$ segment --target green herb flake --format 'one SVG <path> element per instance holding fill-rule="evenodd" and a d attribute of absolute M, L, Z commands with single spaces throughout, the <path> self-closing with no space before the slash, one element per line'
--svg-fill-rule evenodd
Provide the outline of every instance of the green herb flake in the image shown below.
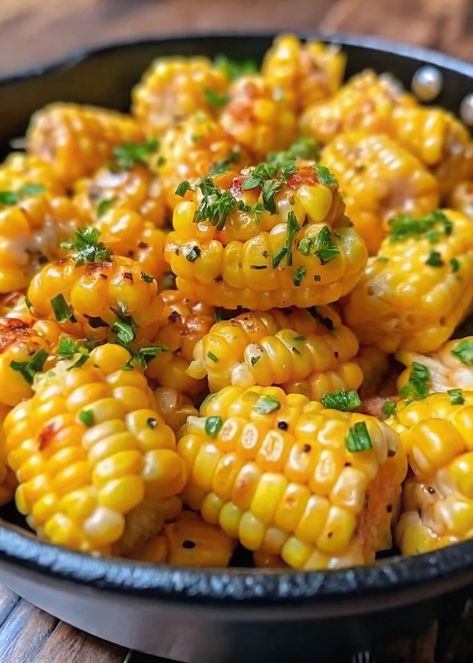
<path fill-rule="evenodd" d="M 269 395 L 265 395 L 260 397 L 256 402 L 254 406 L 254 410 L 259 414 L 265 415 L 280 409 L 281 405 L 279 401 L 275 398 Z"/>
<path fill-rule="evenodd" d="M 350 427 L 345 443 L 347 450 L 352 453 L 356 453 L 371 449 L 373 446 L 365 421 L 359 421 Z"/>
<path fill-rule="evenodd" d="M 452 349 L 451 354 L 457 358 L 464 364 L 468 366 L 473 366 L 473 341 L 467 339 L 463 339 Z"/>
<path fill-rule="evenodd" d="M 303 266 L 299 266 L 295 275 L 293 279 L 293 284 L 298 288 L 301 284 L 306 275 L 306 270 Z"/>
<path fill-rule="evenodd" d="M 270 163 L 279 163 L 297 159 L 308 160 L 315 160 L 319 157 L 320 147 L 313 138 L 307 137 L 300 137 L 286 150 L 269 154 L 267 161 Z"/>
<path fill-rule="evenodd" d="M 71 251 L 71 256 L 78 266 L 80 266 L 87 262 L 94 263 L 99 263 L 110 262 L 112 255 L 112 251 L 99 241 L 100 235 L 99 230 L 93 227 L 82 227 L 75 231 L 73 242 L 62 242 L 60 246 Z"/>
<path fill-rule="evenodd" d="M 160 344 L 156 344 L 148 346 L 140 347 L 138 351 L 134 353 L 133 358 L 139 366 L 145 369 L 150 361 L 156 357 L 159 353 L 168 351 L 169 349 L 166 345 Z"/>
<path fill-rule="evenodd" d="M 462 405 L 466 402 L 461 389 L 452 389 L 447 391 L 448 396 L 449 394 L 451 404 L 454 405 Z"/>
<path fill-rule="evenodd" d="M 186 260 L 190 261 L 188 262 L 193 262 L 198 259 L 201 254 L 201 250 L 198 246 L 194 246 L 193 248 L 188 251 L 185 255 Z"/>
<path fill-rule="evenodd" d="M 20 200 L 20 196 L 16 193 L 8 191 L 0 191 L 0 204 L 9 206 L 17 204 Z"/>
<path fill-rule="evenodd" d="M 193 190 L 191 185 L 189 181 L 185 181 L 181 182 L 178 186 L 175 191 L 175 194 L 181 197 L 184 197 L 187 191 L 191 191 Z"/>
<path fill-rule="evenodd" d="M 96 213 L 98 218 L 101 218 L 103 216 L 117 203 L 118 199 L 117 197 L 112 197 L 110 198 L 104 198 L 99 201 L 96 207 Z"/>
<path fill-rule="evenodd" d="M 432 267 L 440 267 L 444 265 L 441 255 L 438 251 L 434 250 L 433 250 L 431 251 L 430 251 L 429 255 L 426 261 L 426 264 Z"/>
<path fill-rule="evenodd" d="M 287 247 L 285 246 L 279 249 L 273 256 L 272 262 L 272 266 L 274 269 L 278 267 L 283 258 L 286 256 L 287 252 Z"/>
<path fill-rule="evenodd" d="M 319 232 L 315 240 L 313 252 L 319 259 L 322 264 L 323 265 L 333 260 L 341 253 L 332 238 L 331 232 L 328 226 L 324 226 Z"/>
<path fill-rule="evenodd" d="M 43 184 L 27 184 L 20 188 L 19 193 L 22 196 L 34 196 L 44 192 L 46 188 Z"/>
<path fill-rule="evenodd" d="M 216 438 L 223 425 L 224 421 L 222 417 L 218 416 L 210 416 L 206 418 L 205 425 L 205 431 L 208 436 L 212 438 Z"/>
<path fill-rule="evenodd" d="M 213 176 L 219 174 L 227 172 L 233 164 L 237 163 L 241 156 L 241 152 L 239 148 L 234 147 L 229 152 L 228 156 L 216 162 L 210 170 L 209 175 Z"/>
<path fill-rule="evenodd" d="M 410 373 L 408 381 L 400 390 L 400 395 L 404 398 L 412 400 L 419 400 L 427 397 L 429 393 L 430 379 L 430 370 L 424 365 L 417 362 L 413 362 L 410 369 Z"/>
<path fill-rule="evenodd" d="M 299 229 L 299 225 L 295 214 L 292 210 L 288 213 L 287 222 L 286 249 L 287 265 L 292 266 L 293 259 L 292 254 L 292 249 L 294 241 L 296 234 Z"/>
<path fill-rule="evenodd" d="M 334 187 L 337 185 L 337 181 L 331 173 L 328 168 L 320 164 L 316 164 L 314 167 L 314 171 L 319 183 L 329 187 Z"/>
<path fill-rule="evenodd" d="M 435 228 L 440 225 L 442 230 L 446 235 L 451 235 L 453 228 L 453 223 L 442 211 L 438 210 L 421 217 L 417 218 L 407 215 L 400 214 L 393 217 L 389 220 L 389 238 L 391 242 L 399 241 L 411 238 L 418 238 L 426 235 Z"/>
<path fill-rule="evenodd" d="M 321 400 L 322 405 L 326 408 L 339 410 L 342 411 L 353 411 L 358 409 L 362 404 L 357 392 L 358 391 L 352 390 L 349 391 L 341 390 L 334 392 L 328 393 L 323 396 Z"/>
<path fill-rule="evenodd" d="M 51 307 L 53 311 L 56 321 L 60 323 L 63 323 L 74 319 L 73 310 L 67 303 L 63 295 L 62 294 L 58 294 L 50 300 Z"/>
<path fill-rule="evenodd" d="M 218 358 L 214 353 L 209 351 L 207 354 L 207 356 L 212 362 L 217 363 L 218 363 L 219 359 Z"/>
<path fill-rule="evenodd" d="M 78 415 L 80 420 L 85 426 L 90 427 L 94 425 L 95 421 L 95 416 L 93 411 L 91 410 L 82 410 Z"/>
<path fill-rule="evenodd" d="M 112 324 L 111 329 L 116 335 L 120 343 L 127 346 L 135 339 L 136 324 L 132 317 L 127 314 L 126 305 L 119 301 L 119 309 L 111 309 L 117 317 L 115 322 Z"/>
<path fill-rule="evenodd" d="M 303 336 L 297 336 L 293 338 L 294 342 L 303 342 L 305 341 L 305 337 Z"/>
<path fill-rule="evenodd" d="M 382 264 L 386 264 L 390 261 L 389 260 L 387 257 L 383 256 L 379 256 L 374 261 Z"/>
<path fill-rule="evenodd" d="M 153 283 L 156 279 L 151 275 L 147 273 L 142 271 L 140 275 L 142 281 L 146 282 L 147 283 Z"/>
<path fill-rule="evenodd" d="M 127 142 L 120 146 L 114 149 L 113 153 L 114 157 L 114 161 L 113 166 L 121 170 L 130 170 L 136 163 L 146 163 L 147 158 L 157 151 L 159 147 L 159 141 L 153 138 L 143 143 L 131 142 Z"/>
<path fill-rule="evenodd" d="M 383 415 L 387 418 L 388 418 L 396 413 L 397 407 L 396 402 L 395 402 L 391 400 L 386 400 L 383 404 L 381 408 Z"/>
<path fill-rule="evenodd" d="M 230 213 L 237 209 L 241 208 L 245 205 L 242 201 L 238 201 L 229 190 L 223 190 L 216 186 L 211 177 L 203 177 L 197 181 L 196 186 L 201 190 L 203 197 L 196 212 L 195 219 L 196 222 L 207 221 L 219 230 L 223 229 L 226 220 Z"/>
<path fill-rule="evenodd" d="M 257 63 L 252 59 L 245 59 L 241 61 L 236 61 L 227 57 L 226 55 L 218 55 L 214 61 L 215 66 L 225 74 L 229 81 L 233 81 L 242 76 L 255 73 L 258 71 Z"/>
<path fill-rule="evenodd" d="M 255 366 L 257 362 L 261 359 L 261 356 L 253 356 L 250 358 L 250 362 L 251 366 Z"/>
<path fill-rule="evenodd" d="M 79 347 L 79 345 L 73 341 L 73 339 L 66 336 L 60 339 L 56 355 L 62 359 L 73 359 L 78 354 L 79 356 L 75 362 L 66 370 L 70 371 L 84 365 L 90 355 L 88 349 L 84 347 Z"/>
<path fill-rule="evenodd" d="M 19 372 L 29 384 L 33 384 L 34 377 L 37 373 L 42 371 L 45 363 L 49 355 L 45 349 L 39 349 L 32 357 L 29 361 L 10 361 L 10 367 L 14 370 Z"/>
<path fill-rule="evenodd" d="M 450 265 L 453 273 L 455 273 L 459 271 L 461 264 L 460 266 L 460 261 L 456 258 L 452 258 L 450 261 Z"/>
<path fill-rule="evenodd" d="M 223 94 L 215 90 L 211 89 L 205 89 L 204 94 L 206 100 L 211 106 L 215 107 L 219 107 L 225 105 L 229 101 L 229 97 L 227 94 Z"/>

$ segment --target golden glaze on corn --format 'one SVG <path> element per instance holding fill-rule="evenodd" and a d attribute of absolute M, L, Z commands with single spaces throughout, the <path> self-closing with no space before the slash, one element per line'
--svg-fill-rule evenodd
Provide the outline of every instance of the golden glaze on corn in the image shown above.
<path fill-rule="evenodd" d="M 61 294 L 73 318 L 59 323 L 62 329 L 76 336 L 91 339 L 116 339 L 116 334 L 112 327 L 120 318 L 120 314 L 131 317 L 136 343 L 150 340 L 159 326 L 163 310 L 163 300 L 159 294 L 156 281 L 151 279 L 143 272 L 140 264 L 132 259 L 116 256 L 110 262 L 77 264 L 72 258 L 63 259 L 46 265 L 31 281 L 28 292 L 33 314 L 44 319 L 55 320 L 55 315 L 50 301 Z"/>
<path fill-rule="evenodd" d="M 347 298 L 344 307 L 345 320 L 357 335 L 362 344 L 373 345 L 389 353 L 400 349 L 423 353 L 435 351 L 447 340 L 469 310 L 473 295 L 473 237 L 471 221 L 458 212 L 448 210 L 444 212 L 451 225 L 450 235 L 445 231 L 443 222 L 439 221 L 432 229 L 437 235 L 431 235 L 427 232 L 419 236 L 393 240 L 388 237 L 381 244 L 378 257 L 370 258 L 362 278 Z M 434 266 L 428 264 L 434 250 L 438 265 Z"/>
<path fill-rule="evenodd" d="M 64 187 L 54 173 L 53 167 L 46 161 L 38 157 L 20 152 L 15 152 L 9 154 L 5 161 L 0 165 L 0 191 L 8 191 L 17 192 L 23 188 L 32 185 L 44 188 L 45 192 L 56 195 L 60 195 L 64 193 Z"/>
<path fill-rule="evenodd" d="M 166 257 L 177 277 L 177 287 L 192 300 L 229 308 L 240 306 L 254 310 L 267 310 L 274 307 L 298 306 L 302 308 L 334 302 L 351 290 L 359 279 L 367 258 L 366 246 L 356 230 L 350 227 L 344 214 L 344 207 L 336 184 L 323 184 L 316 173 L 314 162 L 298 162 L 296 172 L 275 197 L 276 213 L 243 211 L 237 208 L 228 214 L 223 228 L 219 230 L 206 220 L 196 224 L 196 215 L 201 198 L 188 192 L 185 199 L 176 206 L 173 219 L 174 231 L 169 234 L 166 249 Z M 242 185 L 252 170 L 246 171 L 232 182 L 224 183 L 218 179 L 222 192 L 229 191 L 237 202 L 249 204 L 261 203 L 260 188 L 242 191 Z M 327 233 L 337 252 L 335 258 L 328 261 L 321 260 L 310 249 L 318 240 L 320 232 Z M 288 214 L 293 212 L 299 229 L 294 234 L 292 245 L 281 260 L 275 260 L 285 249 L 289 240 Z M 305 255 L 299 248 L 303 239 L 309 248 Z"/>
<path fill-rule="evenodd" d="M 19 486 L 16 493 L 17 509 L 27 516 L 28 523 L 40 536 L 65 547 L 104 554 L 115 552 L 127 553 L 145 542 L 159 530 L 170 508 L 174 513 L 176 497 L 186 481 L 185 465 L 175 451 L 175 436 L 156 410 L 152 391 L 148 387 L 144 375 L 136 368 L 124 371 L 122 367 L 130 361 L 130 353 L 121 346 L 106 344 L 93 350 L 84 366 L 67 370 L 75 360 L 57 363 L 52 376 L 45 374 L 36 378 L 33 397 L 15 407 L 5 420 L 6 450 L 9 465 L 15 471 Z"/>
<path fill-rule="evenodd" d="M 382 241 L 388 230 L 387 220 L 396 213 L 403 213 L 420 216 L 436 209 L 439 203 L 439 187 L 436 179 L 419 160 L 387 136 L 376 134 L 371 135 L 356 131 L 342 134 L 329 143 L 322 153 L 321 160 L 330 170 L 338 180 L 346 207 L 346 213 L 365 240 L 371 255 L 376 254 Z"/>
<path fill-rule="evenodd" d="M 141 142 L 144 138 L 143 131 L 132 117 L 115 111 L 91 106 L 57 102 L 49 105 L 38 111 L 32 116 L 27 134 L 27 152 L 43 159 L 51 165 L 57 178 L 67 185 L 71 185 L 76 180 L 90 174 L 110 159 L 115 148 L 126 142 Z"/>
<path fill-rule="evenodd" d="M 323 409 L 322 405 L 299 394 L 287 395 L 277 387 L 243 389 L 233 385 L 206 399 L 202 406 L 200 418 L 189 418 L 178 442 L 178 451 L 188 466 L 189 480 L 182 497 L 195 509 L 199 509 L 206 522 L 219 524 L 228 535 L 239 540 L 246 548 L 280 555 L 292 567 L 298 569 L 325 568 L 367 563 L 373 560 L 376 550 L 390 546 L 391 511 L 400 493 L 400 486 L 406 472 L 406 460 L 396 434 L 375 417 Z M 371 441 L 371 448 L 351 453 L 346 446 L 346 439 L 352 426 L 362 422 Z"/>
<path fill-rule="evenodd" d="M 206 522 L 197 514 L 183 511 L 175 521 L 165 525 L 162 533 L 154 537 L 138 550 L 131 555 L 132 559 L 158 564 L 168 564 L 180 567 L 194 567 L 209 568 L 228 567 L 236 543 L 220 527 Z"/>
<path fill-rule="evenodd" d="M 353 359 L 358 350 L 358 340 L 331 307 L 323 306 L 315 310 L 271 310 L 265 313 L 253 312 L 244 313 L 230 320 L 217 322 L 194 348 L 194 359 L 187 373 L 196 378 L 207 377 L 211 392 L 232 384 L 243 387 L 280 385 L 288 393 L 301 393 L 316 401 L 329 392 L 358 389 L 362 380 L 362 372 Z"/>
<path fill-rule="evenodd" d="M 187 374 L 187 370 L 192 360 L 194 348 L 197 342 L 208 332 L 215 321 L 215 311 L 214 307 L 192 301 L 181 292 L 176 290 L 168 290 L 160 292 L 165 306 L 160 329 L 152 339 L 153 343 L 165 345 L 168 351 L 161 352 L 148 363 L 147 372 L 148 377 L 156 380 L 161 386 L 173 389 L 180 393 L 184 393 L 195 396 L 206 391 L 206 383 L 203 375 L 196 379 Z"/>
<path fill-rule="evenodd" d="M 396 529 L 396 541 L 404 554 L 414 554 L 424 552 L 473 537 L 473 490 L 471 477 L 473 473 L 473 392 L 462 391 L 462 404 L 452 404 L 452 396 L 448 394 L 433 394 L 422 400 L 411 402 L 402 402 L 397 405 L 397 413 L 387 422 L 399 432 L 402 444 L 406 452 L 413 475 L 405 484 L 403 494 L 404 509 Z"/>
<path fill-rule="evenodd" d="M 139 84 L 134 88 L 132 110 L 136 118 L 149 134 L 161 136 L 164 132 L 178 124 L 196 111 L 204 111 L 214 114 L 217 108 L 211 104 L 211 94 L 220 97 L 226 93 L 228 86 L 228 80 L 224 73 L 213 65 L 207 57 L 188 57 L 173 56 L 156 59 L 144 74 Z"/>
<path fill-rule="evenodd" d="M 311 104 L 318 102 L 334 94 L 339 88 L 342 82 L 346 59 L 338 46 L 323 44 L 319 42 L 308 42 L 303 45 L 295 35 L 285 34 L 276 38 L 272 46 L 267 52 L 263 61 L 262 72 L 263 76 L 277 93 L 278 97 L 280 96 L 299 112 Z"/>

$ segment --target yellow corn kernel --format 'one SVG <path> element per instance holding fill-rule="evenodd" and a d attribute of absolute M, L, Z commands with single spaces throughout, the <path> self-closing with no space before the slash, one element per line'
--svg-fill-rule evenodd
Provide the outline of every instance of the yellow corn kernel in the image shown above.
<path fill-rule="evenodd" d="M 395 433 L 374 417 L 323 409 L 322 405 L 299 394 L 285 394 L 280 388 L 255 386 L 248 388 L 230 386 L 215 394 L 202 405 L 199 418 L 190 417 L 180 433 L 178 451 L 190 466 L 188 483 L 184 492 L 202 492 L 199 509 L 203 518 L 212 523 L 217 522 L 228 535 L 239 540 L 247 549 L 280 556 L 292 568 L 324 568 L 330 565 L 340 566 L 371 561 L 376 550 L 390 546 L 390 521 L 400 494 L 400 487 L 406 472 L 406 459 Z M 291 453 L 297 448 L 310 459 L 304 474 L 293 474 Z M 354 433 L 361 428 L 369 441 L 364 449 L 356 452 L 352 446 Z M 237 434 L 226 432 L 228 424 Z"/>
<path fill-rule="evenodd" d="M 176 434 L 186 421 L 188 416 L 196 416 L 198 413 L 190 398 L 185 395 L 178 392 L 174 389 L 165 387 L 158 387 L 154 393 L 156 401 L 156 407 L 166 423 Z"/>
<path fill-rule="evenodd" d="M 187 472 L 184 461 L 176 454 L 174 434 L 154 407 L 154 397 L 142 373 L 130 363 L 130 353 L 122 347 L 106 344 L 93 349 L 84 364 L 74 367 L 75 358 L 59 361 L 52 372 L 38 375 L 33 386 L 34 395 L 12 410 L 5 420 L 5 452 L 20 484 L 17 493 L 17 506 L 26 516 L 30 526 L 55 543 L 81 550 L 107 554 L 113 552 L 126 553 L 155 535 L 166 518 L 177 515 L 181 506 L 177 496 L 185 485 Z M 130 389 L 141 393 L 130 400 Z"/>
<path fill-rule="evenodd" d="M 58 195 L 65 194 L 64 187 L 55 175 L 52 166 L 46 161 L 38 157 L 20 152 L 13 152 L 8 155 L 6 159 L 0 166 L 0 190 L 22 194 L 26 187 L 37 187 L 49 194 Z"/>

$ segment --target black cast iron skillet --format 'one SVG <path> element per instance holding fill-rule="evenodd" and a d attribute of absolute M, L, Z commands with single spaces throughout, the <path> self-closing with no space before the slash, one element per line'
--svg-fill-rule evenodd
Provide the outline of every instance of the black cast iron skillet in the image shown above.
<path fill-rule="evenodd" d="M 189 663 L 239 663 L 340 661 L 358 651 L 379 651 L 387 643 L 418 635 L 436 620 L 442 625 L 436 657 L 440 660 L 473 582 L 473 540 L 412 558 L 390 557 L 370 566 L 335 571 L 299 572 L 265 571 L 243 568 L 223 570 L 195 570 L 147 565 L 123 560 L 94 557 L 68 551 L 40 541 L 15 523 L 14 508 L 5 507 L 0 526 L 0 581 L 28 600 L 65 621 L 101 637 L 138 650 Z M 226 54 L 237 59 L 249 57 L 260 59 L 271 43 L 272 35 L 233 34 L 174 38 L 116 45 L 75 55 L 63 63 L 35 70 L 0 81 L 0 151 L 8 152 L 10 139 L 23 135 L 31 113 L 46 103 L 57 100 L 84 102 L 122 109 L 129 107 L 129 92 L 153 57 L 174 54 Z M 394 74 L 408 87 L 413 75 L 422 64 L 433 64 L 443 73 L 444 86 L 436 102 L 456 113 L 463 98 L 473 91 L 473 65 L 430 51 L 363 38 L 336 36 L 324 39 L 341 44 L 348 55 L 348 76 L 367 67 Z"/>

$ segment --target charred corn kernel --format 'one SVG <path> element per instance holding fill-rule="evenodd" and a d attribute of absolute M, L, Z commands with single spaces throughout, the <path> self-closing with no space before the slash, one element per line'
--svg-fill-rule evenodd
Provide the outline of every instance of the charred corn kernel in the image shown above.
<path fill-rule="evenodd" d="M 111 250 L 113 254 L 127 258 L 131 258 L 139 264 L 144 272 L 159 280 L 169 268 L 164 257 L 164 249 L 166 241 L 166 232 L 156 227 L 141 214 L 128 208 L 116 207 L 107 212 L 95 221 L 94 225 L 100 232 L 100 238 Z"/>
<path fill-rule="evenodd" d="M 389 133 L 392 126 L 392 114 L 395 108 L 416 106 L 415 100 L 400 89 L 397 81 L 386 75 L 378 76 L 371 70 L 366 70 L 354 76 L 333 96 L 327 100 L 309 106 L 302 115 L 300 125 L 303 133 L 311 136 L 318 142 L 325 144 L 329 142 L 337 135 L 344 132 L 354 130 L 364 130 L 370 133 Z"/>
<path fill-rule="evenodd" d="M 473 181 L 469 181 L 461 182 L 455 186 L 449 198 L 450 204 L 452 208 L 458 210 L 467 216 L 473 219 Z"/>
<path fill-rule="evenodd" d="M 406 482 L 403 492 L 403 512 L 396 528 L 396 538 L 403 554 L 415 554 L 432 550 L 473 537 L 473 391 L 461 391 L 462 400 L 454 402 L 450 394 L 444 393 L 432 394 L 421 400 L 411 402 L 405 401 L 398 403 L 395 415 L 387 422 L 399 432 L 402 444 L 406 451 L 413 476 Z"/>
<path fill-rule="evenodd" d="M 178 186 L 182 181 L 195 179 L 206 175 L 215 168 L 223 170 L 234 170 L 238 171 L 245 166 L 249 165 L 252 161 L 247 151 L 236 142 L 232 136 L 223 129 L 218 122 L 205 112 L 198 112 L 190 116 L 176 126 L 165 133 L 162 139 L 160 150 L 156 163 L 156 169 L 160 177 L 168 205 L 173 209 L 181 199 L 175 192 Z"/>
<path fill-rule="evenodd" d="M 324 568 L 371 562 L 378 547 L 390 544 L 390 526 L 392 507 L 397 501 L 406 471 L 406 459 L 395 432 L 374 417 L 330 410 L 300 394 L 285 394 L 281 388 L 229 386 L 208 398 L 201 407 L 200 417 L 190 417 L 179 435 L 178 452 L 185 457 L 190 479 L 183 494 L 203 491 L 199 508 L 204 519 L 208 518 L 205 506 L 210 498 L 220 513 L 211 512 L 211 523 L 216 519 L 225 532 L 251 550 L 279 556 L 293 568 Z"/>
<path fill-rule="evenodd" d="M 167 130 L 175 126 L 197 111 L 204 111 L 214 115 L 220 104 L 214 105 L 213 100 L 224 101 L 228 86 L 228 80 L 224 73 L 216 67 L 205 57 L 173 57 L 160 58 L 154 61 L 144 74 L 140 82 L 133 90 L 132 112 L 148 133 L 160 136 Z"/>
<path fill-rule="evenodd" d="M 468 129 L 450 113 L 440 108 L 413 107 L 409 108 L 402 107 L 395 109 L 392 118 L 393 125 L 392 134 L 396 140 L 430 168 L 439 181 L 441 193 L 444 197 L 449 194 L 459 182 L 473 178 L 473 146 Z"/>
<path fill-rule="evenodd" d="M 153 343 L 164 345 L 166 350 L 158 353 L 148 364 L 147 376 L 158 381 L 160 386 L 191 395 L 196 395 L 205 391 L 206 385 L 203 375 L 196 379 L 186 373 L 192 360 L 194 347 L 199 340 L 208 332 L 215 320 L 215 311 L 213 307 L 200 303 L 193 302 L 182 293 L 174 290 L 161 291 L 161 296 L 164 302 L 164 311 L 160 329 L 153 338 Z"/>
<path fill-rule="evenodd" d="M 471 221 L 458 212 L 448 210 L 418 219 L 406 217 L 398 219 L 399 223 L 392 224 L 390 236 L 381 243 L 378 257 L 370 258 L 362 278 L 347 298 L 344 308 L 345 320 L 357 335 L 362 344 L 373 345 L 387 352 L 402 350 L 424 353 L 434 352 L 447 340 L 469 310 L 473 295 L 471 287 L 473 276 L 473 236 L 471 232 Z"/>
<path fill-rule="evenodd" d="M 121 168 L 114 164 L 102 167 L 90 177 L 79 180 L 76 184 L 74 202 L 82 219 L 88 224 L 93 217 L 100 220 L 104 209 L 117 208 L 125 208 L 141 215 L 156 227 L 161 227 L 165 224 L 167 213 L 164 191 L 160 180 L 149 168 L 146 164 L 139 162 L 128 168 Z"/>
<path fill-rule="evenodd" d="M 266 53 L 261 72 L 272 88 L 276 90 L 278 95 L 291 104 L 298 112 L 310 105 L 320 101 L 334 94 L 339 88 L 342 82 L 345 66 L 345 57 L 338 46 L 323 44 L 319 42 L 308 42 L 303 45 L 295 35 L 287 34 L 276 38 L 270 50 Z"/>
<path fill-rule="evenodd" d="M 389 372 L 390 366 L 388 355 L 377 348 L 369 346 L 362 346 L 355 360 L 361 370 L 363 378 L 359 391 L 361 399 L 364 400 L 380 393 L 380 388 Z"/>
<path fill-rule="evenodd" d="M 10 206 L 0 205 L 0 293 L 8 293 L 25 289 L 31 277 L 46 259 L 51 260 L 64 254 L 60 247 L 60 243 L 69 238 L 77 224 L 75 208 L 69 199 L 40 194 L 22 196 L 18 202 Z"/>
<path fill-rule="evenodd" d="M 126 142 L 140 142 L 144 138 L 142 130 L 132 117 L 113 111 L 97 107 L 58 102 L 49 105 L 38 111 L 32 116 L 27 134 L 27 152 L 43 159 L 51 165 L 57 178 L 68 186 L 79 178 L 89 175 L 111 158 L 114 148 Z"/>
<path fill-rule="evenodd" d="M 34 395 L 17 406 L 7 416 L 4 426 L 6 437 L 5 450 L 10 466 L 18 478 L 17 505 L 34 530 L 54 543 L 81 550 L 107 554 L 114 552 L 125 554 L 145 542 L 159 530 L 169 510 L 167 502 L 181 491 L 186 481 L 186 466 L 176 453 L 174 435 L 155 408 L 154 396 L 141 371 L 131 366 L 130 370 L 123 370 L 123 365 L 130 362 L 130 353 L 123 347 L 106 344 L 91 351 L 84 364 L 74 367 L 74 359 L 58 361 L 52 372 L 37 375 L 33 387 Z M 130 399 L 130 388 L 140 391 L 140 398 Z"/>
<path fill-rule="evenodd" d="M 376 134 L 371 135 L 360 132 L 349 132 L 336 137 L 327 145 L 322 154 L 321 159 L 338 180 L 343 194 L 347 214 L 365 240 L 371 254 L 376 254 L 383 239 L 389 231 L 388 221 L 394 214 L 403 213 L 419 216 L 437 209 L 439 201 L 439 188 L 437 180 L 417 158 L 386 136 Z"/>
<path fill-rule="evenodd" d="M 277 93 L 263 77 L 256 75 L 240 77 L 230 87 L 228 104 L 224 108 L 220 120 L 222 127 L 240 144 L 249 150 L 256 158 L 264 159 L 269 152 L 286 149 L 293 141 L 296 134 L 296 117 L 289 101 L 278 97 Z"/>
<path fill-rule="evenodd" d="M 184 394 L 180 393 L 175 389 L 167 387 L 158 387 L 155 391 L 156 406 L 167 425 L 171 427 L 176 434 L 186 421 L 188 416 L 196 416 L 198 413 L 193 403 L 189 397 Z"/>
<path fill-rule="evenodd" d="M 273 309 L 265 313 L 247 312 L 227 321 L 218 321 L 194 348 L 194 359 L 187 372 L 191 376 L 197 378 L 207 377 L 211 392 L 232 384 L 244 387 L 280 385 L 288 393 L 301 393 L 317 401 L 328 392 L 357 389 L 361 384 L 362 372 L 354 360 L 358 347 L 358 342 L 354 334 L 344 325 L 336 312 L 331 307 L 320 307 L 314 311 L 298 309 L 286 311 Z"/>
<path fill-rule="evenodd" d="M 292 173 L 285 180 L 282 172 L 269 182 L 280 189 L 274 196 L 274 206 L 268 202 L 264 203 L 260 187 L 245 189 L 258 169 L 248 169 L 225 188 L 218 187 L 213 178 L 205 178 L 194 193 L 188 192 L 185 199 L 176 206 L 173 219 L 174 231 L 169 234 L 166 255 L 173 271 L 177 276 L 177 288 L 192 300 L 229 308 L 243 307 L 262 311 L 275 307 L 297 306 L 303 308 L 333 302 L 352 289 L 359 278 L 366 261 L 366 246 L 356 230 L 349 226 L 343 212 L 343 204 L 335 180 L 311 161 L 296 161 L 291 168 Z"/>
<path fill-rule="evenodd" d="M 64 187 L 55 175 L 52 166 L 46 161 L 38 157 L 20 152 L 15 152 L 8 155 L 6 159 L 0 166 L 0 191 L 5 191 L 17 193 L 33 188 L 54 195 L 60 195 L 64 193 Z"/>
<path fill-rule="evenodd" d="M 435 352 L 425 355 L 406 351 L 402 351 L 397 354 L 397 359 L 407 367 L 398 378 L 398 386 L 400 390 L 409 380 L 412 365 L 415 361 L 427 368 L 429 380 L 426 386 L 430 392 L 444 392 L 454 389 L 460 389 L 473 390 L 473 336 L 448 341 Z"/>
<path fill-rule="evenodd" d="M 162 533 L 154 537 L 138 550 L 133 551 L 131 559 L 159 564 L 168 564 L 181 567 L 228 567 L 236 543 L 217 526 L 205 522 L 199 515 L 189 512 L 183 512 L 175 521 L 165 525 Z"/>
<path fill-rule="evenodd" d="M 157 291 L 157 283 L 142 271 L 140 263 L 131 259 L 117 256 L 110 258 L 110 262 L 77 264 L 72 258 L 63 259 L 46 265 L 31 281 L 28 292 L 33 314 L 38 317 L 50 320 L 58 319 L 58 323 L 63 330 L 76 336 L 99 340 L 121 338 L 127 343 L 145 341 L 149 341 L 158 328 L 163 310 L 163 302 Z M 62 298 L 61 312 L 65 314 L 61 317 L 54 311 L 54 304 L 58 297 Z"/>
<path fill-rule="evenodd" d="M 18 319 L 17 318 L 0 318 L 0 403 L 11 407 L 32 395 L 31 383 L 34 375 L 35 368 L 34 359 L 35 355 L 39 363 L 36 367 L 36 371 L 42 370 L 40 364 L 44 365 L 49 352 L 53 350 L 59 339 L 60 329 L 56 323 L 43 321 L 32 324 Z M 27 367 L 32 360 L 33 364 L 29 372 Z"/>

